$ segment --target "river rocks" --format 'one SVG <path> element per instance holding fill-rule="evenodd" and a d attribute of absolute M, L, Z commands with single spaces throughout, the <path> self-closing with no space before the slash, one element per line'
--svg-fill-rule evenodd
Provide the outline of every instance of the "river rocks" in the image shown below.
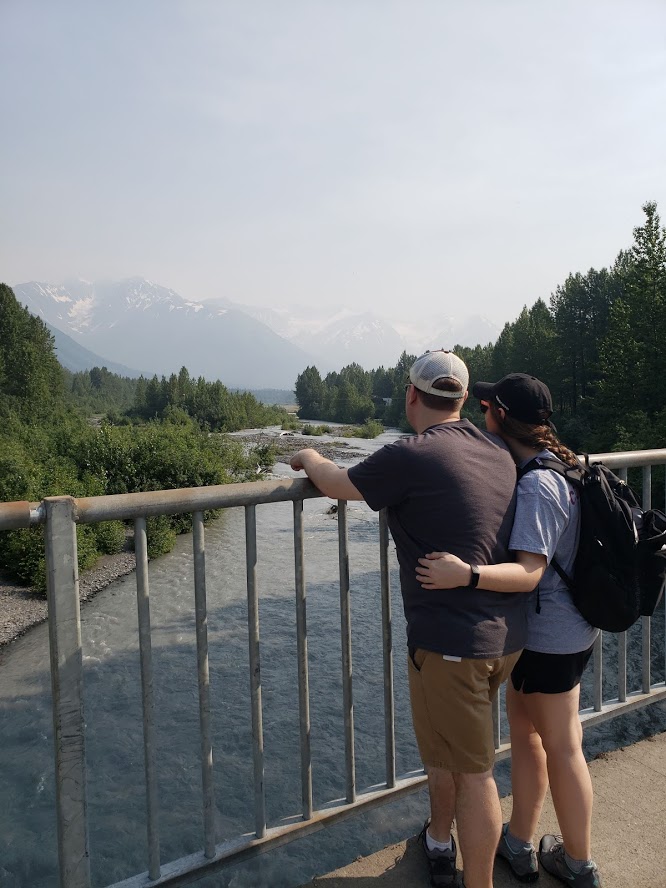
<path fill-rule="evenodd" d="M 30 628 L 47 619 L 48 614 L 46 600 L 30 588 L 11 583 L 6 574 L 0 574 L 0 646 L 9 643 L 26 632 Z M 103 556 L 94 568 L 81 575 L 79 586 L 80 600 L 86 601 L 115 580 L 135 570 L 135 557 L 133 552 L 124 551 L 116 555 Z"/>
<path fill-rule="evenodd" d="M 292 455 L 304 448 L 312 448 L 325 457 L 334 461 L 341 459 L 347 460 L 367 456 L 368 453 L 355 448 L 348 441 L 322 440 L 320 436 L 303 435 L 299 433 L 293 433 L 278 435 L 262 432 L 253 434 L 242 434 L 243 443 L 262 446 L 271 445 L 277 451 L 276 462 L 288 463 Z"/>

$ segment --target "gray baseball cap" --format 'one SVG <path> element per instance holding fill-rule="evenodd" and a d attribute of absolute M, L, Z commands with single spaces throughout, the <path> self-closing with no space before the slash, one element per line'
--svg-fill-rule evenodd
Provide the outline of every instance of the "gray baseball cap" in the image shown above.
<path fill-rule="evenodd" d="M 464 362 L 452 352 L 441 349 L 434 351 L 429 351 L 417 359 L 410 369 L 410 382 L 418 389 L 426 393 L 449 399 L 459 399 L 464 396 L 469 384 L 469 372 Z M 434 383 L 443 379 L 451 379 L 459 383 L 462 389 L 458 392 L 446 391 L 434 387 Z"/>

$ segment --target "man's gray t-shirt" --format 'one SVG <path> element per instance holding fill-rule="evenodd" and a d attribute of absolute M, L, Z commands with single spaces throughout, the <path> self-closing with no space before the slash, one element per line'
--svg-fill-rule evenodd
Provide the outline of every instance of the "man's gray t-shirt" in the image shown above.
<path fill-rule="evenodd" d="M 568 654 L 587 650 L 595 639 L 599 631 L 588 624 L 576 608 L 566 585 L 551 565 L 554 556 L 567 575 L 572 576 L 580 529 L 580 507 L 577 492 L 559 473 L 545 469 L 536 469 L 526 473 L 518 482 L 516 512 L 509 546 L 512 551 L 523 551 L 546 555 L 548 565 L 538 589 L 531 593 L 528 611 L 528 634 L 526 648 L 533 651 L 555 654 Z M 544 458 L 558 458 L 545 449 L 538 456 Z M 540 609 L 537 613 L 537 596 Z"/>
<path fill-rule="evenodd" d="M 465 420 L 434 425 L 421 434 L 406 437 L 384 447 L 348 471 L 349 478 L 375 512 L 387 506 L 388 522 L 397 551 L 409 646 L 464 658 L 496 658 L 523 648 L 526 637 L 526 594 L 499 593 L 472 589 L 424 590 L 416 577 L 417 559 L 432 551 L 449 551 L 469 563 L 486 564 L 510 560 L 508 546 L 514 511 L 516 470 L 511 456 L 503 442 Z"/>

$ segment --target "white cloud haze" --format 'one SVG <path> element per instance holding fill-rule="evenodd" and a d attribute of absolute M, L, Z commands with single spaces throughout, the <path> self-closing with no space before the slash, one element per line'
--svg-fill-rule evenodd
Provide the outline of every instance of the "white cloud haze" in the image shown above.
<path fill-rule="evenodd" d="M 226 297 L 241 303 L 276 306 L 312 302 L 376 310 L 390 316 L 482 313 L 501 323 L 563 282 L 568 272 L 609 265 L 630 239 L 645 200 L 656 199 L 666 217 L 666 52 L 666 5 L 660 0 L 595 0 L 549 4 L 523 0 L 353 0 L 254 0 L 250 3 L 159 0 L 96 2 L 5 0 L 0 8 L 0 64 L 2 213 L 0 219 L 0 278 L 12 284 L 34 279 L 58 282 L 76 274 L 92 279 L 143 275 L 192 299 Z"/>

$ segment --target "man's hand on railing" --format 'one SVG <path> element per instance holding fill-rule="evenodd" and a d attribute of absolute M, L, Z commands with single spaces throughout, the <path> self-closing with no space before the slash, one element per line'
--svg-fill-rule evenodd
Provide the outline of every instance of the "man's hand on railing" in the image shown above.
<path fill-rule="evenodd" d="M 304 448 L 291 457 L 290 464 L 293 470 L 304 470 L 310 479 L 321 492 L 332 498 L 342 500 L 363 500 L 362 496 L 349 478 L 346 469 L 340 467 L 311 448 Z"/>
<path fill-rule="evenodd" d="M 292 456 L 290 460 L 291 468 L 296 471 L 304 470 L 308 473 L 307 464 L 312 456 L 318 456 L 317 452 L 312 448 L 303 448 Z"/>

